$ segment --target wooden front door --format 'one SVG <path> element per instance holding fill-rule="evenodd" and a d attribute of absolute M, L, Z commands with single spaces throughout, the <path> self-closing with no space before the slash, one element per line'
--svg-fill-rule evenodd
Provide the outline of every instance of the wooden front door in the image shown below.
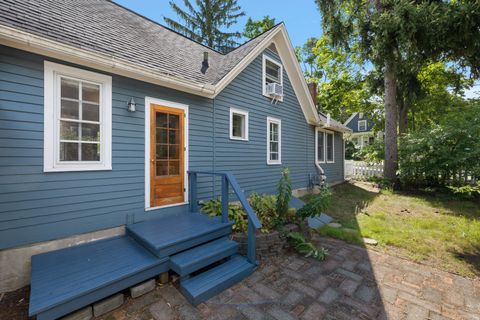
<path fill-rule="evenodd" d="M 150 155 L 150 206 L 154 207 L 173 204 L 180 203 L 185 201 L 184 196 L 184 111 L 180 109 L 166 107 L 158 105 L 152 104 L 151 108 Z"/>

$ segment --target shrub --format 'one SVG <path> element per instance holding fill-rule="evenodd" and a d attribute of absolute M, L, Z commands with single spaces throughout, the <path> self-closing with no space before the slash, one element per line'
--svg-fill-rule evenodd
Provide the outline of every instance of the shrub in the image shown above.
<path fill-rule="evenodd" d="M 376 139 L 373 144 L 372 144 L 365 146 L 361 149 L 355 152 L 352 157 L 356 159 L 370 163 L 378 163 L 384 160 L 384 141 L 380 139 Z"/>
<path fill-rule="evenodd" d="M 286 222 L 286 219 L 289 207 L 289 203 L 292 195 L 292 188 L 290 178 L 290 173 L 288 168 L 284 168 L 281 173 L 281 177 L 277 185 L 277 194 L 276 209 L 278 217 L 280 223 Z"/>
<path fill-rule="evenodd" d="M 311 242 L 307 242 L 303 236 L 303 235 L 297 232 L 292 232 L 287 235 L 288 242 L 293 246 L 293 248 L 300 253 L 305 255 L 305 257 L 312 257 L 316 259 L 321 261 L 325 260 L 325 259 L 328 254 L 328 250 L 323 248 L 317 249 Z"/>
<path fill-rule="evenodd" d="M 249 202 L 252 208 L 255 212 L 260 220 L 262 224 L 262 231 L 267 232 L 271 230 L 275 227 L 278 216 L 276 209 L 277 200 L 275 196 L 267 195 L 260 195 L 254 192 L 249 196 Z"/>
<path fill-rule="evenodd" d="M 230 220 L 234 221 L 234 224 L 232 228 L 233 232 L 241 232 L 245 233 L 247 231 L 248 223 L 246 212 L 239 206 L 233 203 L 229 203 L 228 208 L 229 213 L 228 215 Z M 201 211 L 211 216 L 221 216 L 221 199 L 211 199 L 211 200 L 204 202 L 201 207 Z"/>
<path fill-rule="evenodd" d="M 332 200 L 332 192 L 328 186 L 324 185 L 325 186 L 320 187 L 320 193 L 310 198 L 307 204 L 306 204 L 301 208 L 297 211 L 297 215 L 302 219 L 309 217 L 313 217 L 319 215 L 330 207 Z"/>

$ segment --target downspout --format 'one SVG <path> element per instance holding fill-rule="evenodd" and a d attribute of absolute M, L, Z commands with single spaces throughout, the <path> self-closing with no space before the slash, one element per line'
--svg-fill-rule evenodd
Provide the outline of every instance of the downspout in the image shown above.
<path fill-rule="evenodd" d="M 212 123 L 212 128 L 213 136 L 212 134 L 213 150 L 212 173 L 213 172 L 215 172 L 216 166 L 216 134 L 215 130 L 216 126 L 216 117 L 215 102 L 215 98 L 213 98 L 212 101 L 212 105 L 213 111 L 212 109 L 213 115 L 212 119 L 213 125 Z M 213 183 L 213 199 L 216 199 L 216 185 L 215 176 L 212 177 Z"/>

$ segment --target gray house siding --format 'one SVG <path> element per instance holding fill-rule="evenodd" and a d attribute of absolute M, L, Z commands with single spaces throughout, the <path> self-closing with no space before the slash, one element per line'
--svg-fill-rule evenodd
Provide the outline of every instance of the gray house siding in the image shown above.
<path fill-rule="evenodd" d="M 144 207 L 145 160 L 144 151 L 144 100 L 145 96 L 178 102 L 189 105 L 189 166 L 191 170 L 232 171 L 245 191 L 273 193 L 282 166 L 287 166 L 291 169 L 294 188 L 306 188 L 308 173 L 314 173 L 314 127 L 307 125 L 286 74 L 284 74 L 285 100 L 275 105 L 261 94 L 261 55 L 249 66 L 214 100 L 208 99 L 118 76 L 112 75 L 112 171 L 43 173 L 43 63 L 46 58 L 0 45 L 0 249 L 53 239 L 122 225 L 128 223 L 152 218 L 159 214 L 185 211 L 185 206 L 180 206 L 145 212 Z M 266 165 L 266 119 L 267 115 L 282 119 L 282 165 Z M 233 141 L 229 139 L 229 110 L 230 106 L 249 111 L 249 142 Z M 337 133 L 335 141 L 335 163 L 323 166 L 330 181 L 343 180 L 343 142 Z M 220 189 L 212 184 L 210 178 L 202 178 L 199 182 L 199 197 L 208 198 Z M 137 103 L 137 112 L 127 113 L 126 103 L 132 96 Z"/>
<path fill-rule="evenodd" d="M 372 130 L 373 130 L 374 123 L 366 117 L 365 116 L 361 119 L 359 117 L 359 113 L 356 113 L 356 114 L 346 126 L 352 130 L 354 132 L 352 133 L 364 132 L 368 132 Z M 358 121 L 360 120 L 367 120 L 367 129 L 364 131 L 359 131 L 358 128 Z"/>

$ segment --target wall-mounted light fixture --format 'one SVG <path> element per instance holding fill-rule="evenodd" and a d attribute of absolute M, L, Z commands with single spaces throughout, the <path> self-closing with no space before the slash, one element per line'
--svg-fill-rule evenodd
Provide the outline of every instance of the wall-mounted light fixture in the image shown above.
<path fill-rule="evenodd" d="M 136 104 L 132 96 L 127 104 L 128 108 L 127 107 L 128 112 L 135 112 L 136 110 Z"/>

